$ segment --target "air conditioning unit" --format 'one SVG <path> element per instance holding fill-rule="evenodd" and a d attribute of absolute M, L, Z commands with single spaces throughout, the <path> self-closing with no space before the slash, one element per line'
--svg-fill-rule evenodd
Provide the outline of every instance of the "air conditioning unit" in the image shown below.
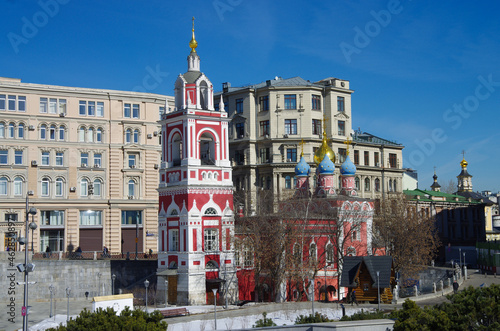
<path fill-rule="evenodd" d="M 154 164 L 154 169 L 158 169 L 159 167 L 159 165 L 158 164 Z"/>
<path fill-rule="evenodd" d="M 102 166 L 99 164 L 94 164 L 94 168 L 99 168 Z"/>
<path fill-rule="evenodd" d="M 153 135 L 152 134 L 148 134 L 147 137 L 148 139 L 152 139 Z"/>
<path fill-rule="evenodd" d="M 288 134 L 284 134 L 283 137 L 284 138 L 288 138 Z"/>
<path fill-rule="evenodd" d="M 64 113 L 59 113 L 60 118 L 61 117 L 65 117 L 67 115 Z"/>
<path fill-rule="evenodd" d="M 158 131 L 154 131 L 153 134 L 153 136 L 158 136 Z"/>
<path fill-rule="evenodd" d="M 30 190 L 29 192 L 28 190 L 28 195 L 32 196 L 33 194 L 34 196 L 34 191 Z"/>
<path fill-rule="evenodd" d="M 87 164 L 83 163 L 81 165 L 82 168 L 86 168 L 87 166 Z"/>
<path fill-rule="evenodd" d="M 70 192 L 76 192 L 76 187 L 70 187 Z"/>
<path fill-rule="evenodd" d="M 32 160 L 31 163 L 32 166 L 38 166 L 38 162 L 36 160 Z"/>
<path fill-rule="evenodd" d="M 35 130 L 35 126 L 33 125 L 29 125 L 28 129 L 31 131 L 34 131 Z"/>

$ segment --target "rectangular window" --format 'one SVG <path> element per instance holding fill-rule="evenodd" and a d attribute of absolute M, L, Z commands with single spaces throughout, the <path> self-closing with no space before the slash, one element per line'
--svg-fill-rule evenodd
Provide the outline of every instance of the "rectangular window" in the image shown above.
<path fill-rule="evenodd" d="M 84 116 L 86 115 L 86 103 L 87 105 L 86 101 L 79 101 L 79 115 Z"/>
<path fill-rule="evenodd" d="M 297 120 L 295 119 L 285 119 L 285 134 L 292 135 L 296 135 L 297 133 Z"/>
<path fill-rule="evenodd" d="M 370 166 L 369 157 L 369 151 L 364 151 L 364 165 L 366 166 Z"/>
<path fill-rule="evenodd" d="M 260 151 L 260 155 L 261 163 L 269 163 L 270 161 L 270 148 L 261 148 Z"/>
<path fill-rule="evenodd" d="M 45 151 L 47 152 L 42 152 L 41 165 L 44 166 L 49 166 L 50 164 L 50 152 L 49 152 Z"/>
<path fill-rule="evenodd" d="M 236 150 L 235 152 L 235 156 L 234 161 L 239 165 L 240 165 L 244 164 L 245 156 L 244 151 L 240 150 Z"/>
<path fill-rule="evenodd" d="M 98 153 L 95 153 L 94 156 L 94 167 L 96 167 L 100 168 L 102 165 L 102 154 Z"/>
<path fill-rule="evenodd" d="M 122 225 L 138 225 L 136 224 L 142 225 L 142 211 L 132 210 L 126 210 L 122 211 Z"/>
<path fill-rule="evenodd" d="M 321 135 L 321 120 L 317 119 L 313 119 L 312 122 L 312 130 L 313 134 L 317 135 Z"/>
<path fill-rule="evenodd" d="M 263 136 L 269 135 L 269 120 L 265 120 L 260 122 L 260 135 Z"/>
<path fill-rule="evenodd" d="M 205 229 L 204 232 L 204 249 L 207 253 L 208 252 L 218 251 L 218 230 L 216 229 Z"/>
<path fill-rule="evenodd" d="M 297 148 L 288 148 L 287 151 L 287 162 L 296 162 L 297 160 Z"/>
<path fill-rule="evenodd" d="M 17 196 L 22 196 L 23 194 L 23 181 L 21 178 L 17 177 L 16 179 L 15 177 L 13 184 L 14 182 L 14 195 Z"/>
<path fill-rule="evenodd" d="M 57 99 L 53 98 L 50 98 L 49 101 L 49 113 L 52 114 L 56 114 L 57 110 Z"/>
<path fill-rule="evenodd" d="M 15 164 L 18 165 L 22 165 L 23 163 L 23 151 L 21 150 L 16 150 L 15 153 Z"/>
<path fill-rule="evenodd" d="M 40 113 L 47 113 L 48 111 L 48 100 L 49 99 L 40 97 L 40 102 L 39 109 Z"/>
<path fill-rule="evenodd" d="M 269 96 L 267 95 L 265 96 L 263 96 L 259 97 L 259 101 L 260 111 L 269 111 Z"/>
<path fill-rule="evenodd" d="M 94 101 L 90 101 L 88 102 L 88 106 L 87 110 L 88 116 L 95 116 L 95 103 Z"/>
<path fill-rule="evenodd" d="M 96 111 L 96 116 L 99 117 L 103 117 L 104 115 L 104 102 L 97 102 Z"/>
<path fill-rule="evenodd" d="M 339 160 L 338 161 L 339 163 L 343 163 L 345 161 L 347 153 L 346 154 L 346 149 L 342 148 L 339 148 L 338 151 Z"/>
<path fill-rule="evenodd" d="M 354 163 L 355 165 L 359 165 L 359 152 L 358 150 L 354 150 Z"/>
<path fill-rule="evenodd" d="M 128 166 L 131 168 L 135 168 L 136 166 L 136 155 L 134 154 L 129 154 L 128 157 Z"/>
<path fill-rule="evenodd" d="M 346 98 L 338 96 L 340 97 L 337 97 L 337 107 L 339 112 L 344 112 L 345 110 L 345 99 Z"/>
<path fill-rule="evenodd" d="M 64 211 L 56 210 L 50 210 L 48 211 L 41 211 L 41 216 L 40 225 L 43 226 L 63 226 L 64 224 Z"/>
<path fill-rule="evenodd" d="M 67 111 L 66 104 L 66 99 L 59 99 L 59 114 L 66 114 L 66 109 Z"/>
<path fill-rule="evenodd" d="M 295 94 L 291 94 L 289 95 L 284 95 L 285 107 L 285 109 L 289 110 L 294 109 L 296 109 L 296 96 Z"/>
<path fill-rule="evenodd" d="M 0 111 L 6 109 L 6 95 L 0 95 Z"/>
<path fill-rule="evenodd" d="M 253 255 L 251 250 L 245 249 L 244 254 L 244 267 L 251 267 L 253 264 Z"/>
<path fill-rule="evenodd" d="M 65 139 L 65 128 L 64 126 L 60 126 L 59 129 L 59 140 L 64 141 Z"/>
<path fill-rule="evenodd" d="M 18 111 L 22 111 L 22 112 L 26 111 L 26 97 L 24 96 L 18 96 Z"/>
<path fill-rule="evenodd" d="M 132 109 L 132 117 L 135 118 L 139 118 L 140 116 L 139 108 L 139 104 L 133 104 Z"/>
<path fill-rule="evenodd" d="M 339 119 L 338 124 L 338 135 L 343 136 L 345 136 L 345 121 L 340 121 Z"/>
<path fill-rule="evenodd" d="M 169 230 L 170 234 L 169 243 L 169 251 L 179 251 L 179 230 L 177 229 L 173 229 Z"/>
<path fill-rule="evenodd" d="M 374 158 L 375 166 L 380 167 L 379 152 L 375 152 L 374 154 Z"/>
<path fill-rule="evenodd" d="M 124 115 L 122 115 L 126 118 L 130 118 L 131 116 L 131 104 L 125 103 L 124 106 Z"/>
<path fill-rule="evenodd" d="M 236 133 L 237 138 L 244 138 L 245 131 L 244 128 L 244 123 L 236 123 L 235 127 Z"/>
<path fill-rule="evenodd" d="M 62 152 L 56 152 L 56 166 L 63 166 L 64 162 L 64 153 Z"/>
<path fill-rule="evenodd" d="M 8 164 L 8 150 L 0 150 L 0 163 L 1 165 L 5 165 Z"/>
<path fill-rule="evenodd" d="M 397 168 L 397 155 L 393 153 L 389 153 L 389 164 L 390 168 Z"/>
<path fill-rule="evenodd" d="M 16 109 L 16 96 L 10 95 L 8 97 L 8 110 L 13 111 L 17 110 Z"/>
<path fill-rule="evenodd" d="M 321 97 L 318 95 L 312 95 L 312 110 L 321 110 Z"/>
<path fill-rule="evenodd" d="M 43 178 L 41 182 L 41 195 L 45 197 L 48 196 L 49 196 L 49 182 L 47 178 Z"/>
<path fill-rule="evenodd" d="M 87 153 L 81 153 L 80 158 L 80 162 L 82 167 L 87 167 L 87 166 L 89 163 L 89 158 L 88 160 L 89 154 Z"/>
<path fill-rule="evenodd" d="M 89 226 L 103 225 L 102 224 L 102 211 L 86 210 L 84 211 L 80 211 L 80 225 Z"/>
<path fill-rule="evenodd" d="M 243 99 L 236 99 L 236 113 L 243 113 Z"/>

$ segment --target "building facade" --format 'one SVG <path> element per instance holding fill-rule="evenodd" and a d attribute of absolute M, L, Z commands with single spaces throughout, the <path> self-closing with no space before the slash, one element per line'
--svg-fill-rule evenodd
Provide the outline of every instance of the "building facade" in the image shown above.
<path fill-rule="evenodd" d="M 237 281 L 234 266 L 234 246 L 232 238 L 234 234 L 233 194 L 232 171 L 229 156 L 228 123 L 227 113 L 223 107 L 215 111 L 213 103 L 213 90 L 212 83 L 200 70 L 200 59 L 196 51 L 197 43 L 193 35 L 190 45 L 192 50 L 188 57 L 188 71 L 178 76 L 175 85 L 175 109 L 164 114 L 161 121 L 162 139 L 162 160 L 160 168 L 159 201 L 160 206 L 158 231 L 159 235 L 158 276 L 163 276 L 169 283 L 158 282 L 168 287 L 168 302 L 191 305 L 213 303 L 215 289 L 218 297 L 226 297 L 232 302 L 236 301 Z"/>
<path fill-rule="evenodd" d="M 5 243 L 0 249 L 4 249 L 9 243 L 6 232 L 22 233 L 26 218 L 26 196 L 30 206 L 38 209 L 34 219 L 38 226 L 32 233 L 35 252 L 46 251 L 47 247 L 53 252 L 75 250 L 78 246 L 84 251 L 101 251 L 106 245 L 111 253 L 135 253 L 137 244 L 137 252 L 157 251 L 158 175 L 161 131 L 157 122 L 167 103 L 173 104 L 173 98 L 156 94 L 24 83 L 19 79 L 0 78 L 0 240 Z M 14 231 L 8 229 L 9 219 L 14 226 Z"/>
<path fill-rule="evenodd" d="M 358 170 L 355 180 L 356 188 L 361 198 L 374 198 L 391 191 L 402 192 L 402 176 L 403 172 L 402 155 L 403 146 L 359 130 L 353 132 L 353 115 L 351 107 L 351 96 L 354 91 L 350 89 L 350 81 L 334 78 L 329 78 L 313 83 L 298 77 L 288 79 L 276 78 L 263 83 L 242 87 L 231 87 L 229 83 L 223 83 L 223 91 L 215 95 L 216 106 L 221 97 L 231 120 L 229 125 L 230 157 L 233 163 L 233 179 L 235 187 L 235 202 L 245 215 L 253 215 L 269 201 L 274 203 L 275 211 L 278 202 L 294 194 L 294 168 L 302 149 L 307 163 L 314 166 L 314 155 L 321 146 L 324 132 L 335 155 L 335 163 L 338 167 L 346 158 L 346 146 L 344 142 L 348 137 L 353 143 L 352 159 Z M 340 179 L 338 174 L 335 178 L 335 187 L 340 188 Z"/>

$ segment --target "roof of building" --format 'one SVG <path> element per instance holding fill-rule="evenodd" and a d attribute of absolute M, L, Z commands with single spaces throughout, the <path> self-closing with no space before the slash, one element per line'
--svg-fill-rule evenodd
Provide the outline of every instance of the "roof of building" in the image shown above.
<path fill-rule="evenodd" d="M 494 204 L 496 203 L 492 201 L 487 197 L 486 197 L 481 194 L 477 192 L 472 192 L 466 191 L 468 192 L 457 192 L 457 195 L 459 195 L 465 198 L 471 198 L 476 200 L 480 200 L 484 203 L 489 204 Z"/>
<path fill-rule="evenodd" d="M 196 80 L 203 74 L 199 71 L 189 71 L 183 74 L 182 75 L 184 79 L 185 79 L 187 84 L 192 84 L 196 82 Z"/>
<path fill-rule="evenodd" d="M 382 145 L 401 146 L 402 148 L 402 144 L 396 142 L 381 138 L 366 132 L 356 131 L 354 131 L 353 139 L 353 143 L 354 142 L 373 144 Z"/>
<path fill-rule="evenodd" d="M 267 86 L 282 87 L 296 87 L 300 86 L 313 87 L 317 87 L 321 88 L 325 86 L 319 84 L 313 83 L 298 76 L 290 78 L 284 79 L 280 77 L 276 77 L 276 79 L 269 80 L 265 82 L 263 82 L 256 84 L 251 84 L 239 87 L 228 87 L 228 92 L 232 92 L 249 88 L 253 88 L 255 89 L 262 88 Z"/>
<path fill-rule="evenodd" d="M 458 194 L 451 194 L 442 192 L 427 190 L 415 189 L 417 190 L 404 190 L 404 194 L 410 197 L 411 200 L 417 200 L 427 202 L 437 201 L 453 203 L 481 203 L 483 201 L 479 199 L 472 198 L 470 202 L 469 201 L 468 197 L 463 196 Z"/>
<path fill-rule="evenodd" d="M 346 287 L 356 287 L 360 284 L 355 284 L 354 281 L 363 263 L 365 264 L 373 282 L 377 282 L 377 271 L 379 271 L 379 286 L 382 288 L 390 287 L 390 281 L 392 270 L 392 256 L 346 256 L 344 259 L 341 281 L 341 286 Z"/>

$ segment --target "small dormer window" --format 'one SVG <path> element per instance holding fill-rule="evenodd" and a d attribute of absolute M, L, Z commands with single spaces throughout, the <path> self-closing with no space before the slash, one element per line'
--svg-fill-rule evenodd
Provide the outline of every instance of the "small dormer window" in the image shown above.
<path fill-rule="evenodd" d="M 204 214 L 207 215 L 217 215 L 217 212 L 215 208 L 211 207 L 207 208 Z"/>
<path fill-rule="evenodd" d="M 170 214 L 172 216 L 177 216 L 178 215 L 178 211 L 175 209 L 173 209 Z"/>

